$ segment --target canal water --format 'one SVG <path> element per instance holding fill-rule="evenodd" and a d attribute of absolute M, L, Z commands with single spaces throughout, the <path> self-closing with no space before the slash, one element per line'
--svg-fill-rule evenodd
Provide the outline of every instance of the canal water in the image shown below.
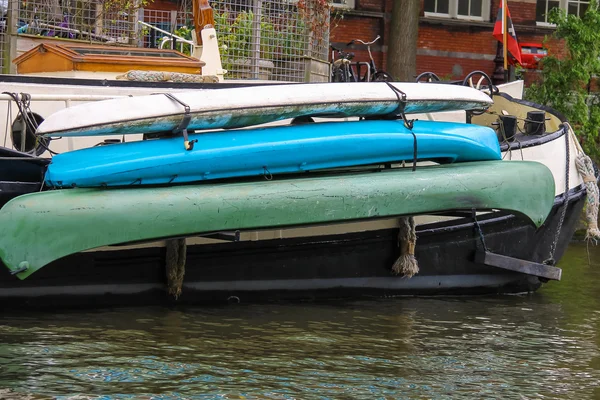
<path fill-rule="evenodd" d="M 235 305 L 211 308 L 143 308 L 77 312 L 0 315 L 0 399 L 310 399 L 314 398 L 341 399 L 464 399 L 500 398 L 511 399 L 600 399 L 600 247 L 589 246 L 589 256 L 585 244 L 573 244 L 561 262 L 563 281 L 550 283 L 533 295 L 437 298 L 403 298 L 366 301 L 264 305 Z"/>

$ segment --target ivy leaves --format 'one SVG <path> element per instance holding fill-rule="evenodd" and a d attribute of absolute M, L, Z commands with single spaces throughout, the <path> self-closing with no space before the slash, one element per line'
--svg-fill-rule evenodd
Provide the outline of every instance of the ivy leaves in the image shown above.
<path fill-rule="evenodd" d="M 565 54 L 547 56 L 541 62 L 542 68 L 540 81 L 532 84 L 525 94 L 527 98 L 535 102 L 553 107 L 564 115 L 574 128 L 586 152 L 596 160 L 600 160 L 600 153 L 598 146 L 600 127 L 600 94 L 592 87 L 598 86 L 592 83 L 600 73 L 600 13 L 598 9 L 598 0 L 592 0 L 584 16 L 568 15 L 563 10 L 556 8 L 550 11 L 548 21 L 556 25 L 556 30 L 550 39 L 557 39 L 563 41 L 565 48 Z"/>

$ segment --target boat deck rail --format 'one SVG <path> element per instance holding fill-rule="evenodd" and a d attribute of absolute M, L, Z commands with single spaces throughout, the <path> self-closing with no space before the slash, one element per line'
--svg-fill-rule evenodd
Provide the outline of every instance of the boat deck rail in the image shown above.
<path fill-rule="evenodd" d="M 17 97 L 19 101 L 25 100 L 28 96 L 28 100 L 35 101 L 99 101 L 112 99 L 117 98 L 124 97 L 126 96 L 114 95 L 89 95 L 67 94 L 30 94 L 18 93 Z M 13 97 L 6 94 L 0 94 L 0 101 L 12 101 L 16 100 Z"/>

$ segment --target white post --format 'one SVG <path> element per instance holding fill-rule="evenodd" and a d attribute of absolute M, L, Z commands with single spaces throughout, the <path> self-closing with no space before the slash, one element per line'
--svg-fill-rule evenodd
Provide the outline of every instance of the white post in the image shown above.
<path fill-rule="evenodd" d="M 213 27 L 206 27 L 201 31 L 201 35 L 203 46 L 197 46 L 195 39 L 192 53 L 192 57 L 198 58 L 206 64 L 202 69 L 202 75 L 216 75 L 221 83 L 224 80 L 223 75 L 228 72 L 223 69 L 218 45 L 218 41 L 216 31 Z M 193 32 L 192 37 L 194 38 L 197 36 Z"/>
<path fill-rule="evenodd" d="M 260 52 L 261 32 L 260 25 L 262 17 L 262 0 L 254 0 L 253 5 L 253 14 L 252 29 L 252 40 L 251 47 L 252 51 L 251 58 L 251 73 L 254 79 L 258 79 L 260 75 Z"/>

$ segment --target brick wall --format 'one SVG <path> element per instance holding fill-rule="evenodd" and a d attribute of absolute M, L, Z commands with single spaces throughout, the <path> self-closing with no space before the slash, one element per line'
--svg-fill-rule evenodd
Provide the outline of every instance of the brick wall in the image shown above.
<path fill-rule="evenodd" d="M 458 26 L 454 27 L 440 26 L 421 24 L 419 28 L 418 44 L 418 48 L 424 49 L 463 52 L 475 54 L 488 54 L 495 55 L 496 51 L 496 46 L 495 39 L 491 36 L 491 32 L 488 28 Z"/>
<path fill-rule="evenodd" d="M 176 11 L 180 8 L 179 7 L 176 1 L 168 0 L 153 0 L 147 4 L 145 8 L 155 10 L 172 11 L 170 10 Z"/>
<path fill-rule="evenodd" d="M 530 2 L 508 1 L 508 6 L 511 14 L 511 18 L 514 25 L 526 25 L 535 26 L 536 12 L 536 2 Z M 491 12 L 491 21 L 494 22 L 497 15 L 500 2 L 496 1 L 492 3 Z"/>

